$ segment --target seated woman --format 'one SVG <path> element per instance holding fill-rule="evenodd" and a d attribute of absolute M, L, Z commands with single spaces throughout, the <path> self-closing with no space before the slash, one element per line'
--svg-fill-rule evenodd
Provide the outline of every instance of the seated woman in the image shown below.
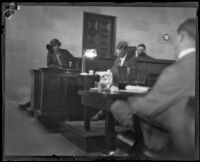
<path fill-rule="evenodd" d="M 57 39 L 52 39 L 49 44 L 46 45 L 48 51 L 47 62 L 47 66 L 50 68 L 72 68 L 73 63 L 74 65 L 75 59 L 71 53 L 67 50 L 66 49 L 62 49 L 60 48 L 61 44 L 61 42 Z"/>
<path fill-rule="evenodd" d="M 48 51 L 47 60 L 47 67 L 50 68 L 71 68 L 73 67 L 75 63 L 75 59 L 73 55 L 67 50 L 65 49 L 60 49 L 61 43 L 58 39 L 52 39 L 50 42 L 50 44 L 47 44 L 46 47 Z M 30 101 L 28 101 L 28 102 L 24 104 L 20 104 L 19 107 L 23 109 L 26 109 L 30 107 Z M 28 110 L 30 110 L 29 108 Z"/>

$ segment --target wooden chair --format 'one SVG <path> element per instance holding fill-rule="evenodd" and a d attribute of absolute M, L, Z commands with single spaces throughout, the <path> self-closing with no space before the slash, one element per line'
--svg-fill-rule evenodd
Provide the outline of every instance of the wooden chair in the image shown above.
<path fill-rule="evenodd" d="M 131 55 L 135 56 L 136 46 L 128 46 L 127 50 L 128 54 L 133 54 Z"/>
<path fill-rule="evenodd" d="M 147 85 L 148 71 L 149 70 L 145 67 L 140 66 L 142 67 L 140 67 L 134 66 L 130 68 L 130 71 L 127 78 L 128 78 L 128 83 L 134 85 L 140 85 L 144 86 Z"/>
<path fill-rule="evenodd" d="M 116 140 L 116 144 L 117 148 L 118 148 L 127 152 L 129 156 L 139 157 L 142 153 L 143 141 L 142 132 L 140 126 L 140 118 L 137 116 L 133 116 L 134 125 L 132 129 L 130 130 L 124 131 L 126 132 L 122 132 L 118 134 L 117 133 Z"/>
<path fill-rule="evenodd" d="M 149 73 L 147 79 L 147 86 L 152 87 L 153 87 L 157 80 L 159 76 L 159 74 L 157 74 Z"/>
<path fill-rule="evenodd" d="M 140 115 L 137 115 L 139 114 L 133 116 L 134 126 L 133 130 L 123 132 L 117 135 L 116 142 L 116 146 L 121 149 L 126 151 L 127 152 L 129 156 L 133 156 L 136 158 L 140 158 L 140 157 L 148 159 L 155 158 L 166 158 L 164 159 L 171 158 L 181 158 L 172 150 L 170 150 L 167 155 L 166 152 L 162 153 L 153 151 L 146 147 L 144 143 L 144 140 L 140 125 L 141 125 L 141 122 L 151 125 L 152 128 L 160 131 L 164 133 L 166 133 L 170 135 L 170 129 L 167 127 L 155 121 L 148 117 Z M 186 108 L 192 109 L 194 112 L 195 103 L 195 99 L 194 97 L 190 97 L 186 106 Z M 170 155 L 172 157 L 166 157 Z"/>

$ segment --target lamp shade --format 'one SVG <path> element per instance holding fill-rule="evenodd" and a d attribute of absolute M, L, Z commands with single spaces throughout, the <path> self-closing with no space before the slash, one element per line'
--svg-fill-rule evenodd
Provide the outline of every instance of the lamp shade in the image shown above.
<path fill-rule="evenodd" d="M 89 58 L 93 58 L 97 56 L 97 52 L 96 49 L 89 49 L 85 50 L 83 55 L 82 58 L 82 71 L 81 69 L 82 73 L 85 73 L 86 69 L 86 64 L 85 66 L 86 62 L 86 59 L 85 61 L 86 57 Z"/>
<path fill-rule="evenodd" d="M 96 49 L 87 49 L 86 51 L 85 49 L 84 56 L 85 56 L 89 58 L 92 58 L 97 56 L 97 52 Z"/>

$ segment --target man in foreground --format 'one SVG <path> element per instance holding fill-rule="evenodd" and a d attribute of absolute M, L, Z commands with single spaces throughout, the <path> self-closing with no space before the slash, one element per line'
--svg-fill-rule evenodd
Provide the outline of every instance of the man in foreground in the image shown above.
<path fill-rule="evenodd" d="M 133 123 L 132 116 L 135 114 L 140 114 L 144 116 L 151 117 L 156 121 L 165 126 L 169 128 L 170 134 L 164 134 L 155 130 L 149 125 L 145 123 L 141 123 L 142 133 L 143 131 L 144 142 L 147 148 L 156 151 L 163 151 L 170 145 L 177 150 L 177 154 L 179 154 L 183 159 L 187 157 L 191 158 L 194 157 L 195 148 L 195 144 L 194 140 L 195 136 L 195 118 L 194 113 L 190 113 L 189 111 L 195 111 L 193 106 L 193 110 L 185 108 L 190 97 L 195 97 L 195 64 L 196 30 L 196 19 L 188 19 L 180 25 L 177 31 L 177 42 L 175 45 L 175 47 L 177 62 L 165 69 L 160 76 L 157 82 L 152 89 L 146 96 L 142 97 L 130 97 L 127 102 L 123 101 L 116 101 L 111 107 L 111 111 L 117 121 L 121 124 L 127 127 L 132 127 Z"/>

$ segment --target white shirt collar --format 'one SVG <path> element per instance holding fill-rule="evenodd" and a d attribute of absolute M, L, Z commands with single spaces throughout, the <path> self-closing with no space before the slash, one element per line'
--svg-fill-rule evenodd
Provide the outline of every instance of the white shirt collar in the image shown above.
<path fill-rule="evenodd" d="M 187 49 L 186 49 L 180 52 L 180 54 L 178 56 L 179 59 L 183 58 L 185 55 L 190 54 L 193 52 L 197 51 L 196 50 L 195 48 L 189 48 Z"/>
<path fill-rule="evenodd" d="M 120 66 L 122 66 L 126 58 L 127 54 L 123 57 L 121 58 L 120 59 L 121 63 L 120 61 Z"/>

